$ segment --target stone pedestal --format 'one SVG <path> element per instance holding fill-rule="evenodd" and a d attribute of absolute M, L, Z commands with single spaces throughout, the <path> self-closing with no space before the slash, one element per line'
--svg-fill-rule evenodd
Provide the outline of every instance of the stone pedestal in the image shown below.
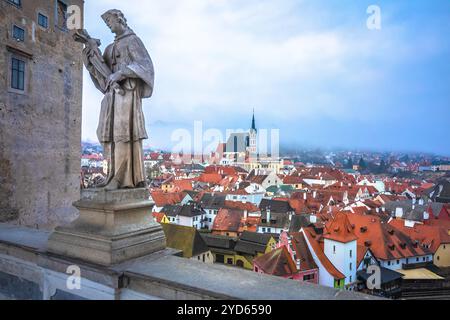
<path fill-rule="evenodd" d="M 81 200 L 73 204 L 80 212 L 79 218 L 67 227 L 57 227 L 48 240 L 48 251 L 54 254 L 79 259 L 83 261 L 105 266 L 110 266 L 162 250 L 166 247 L 165 236 L 161 226 L 153 220 L 152 213 L 153 202 L 149 201 L 148 190 L 143 189 L 109 191 L 91 189 L 82 191 Z"/>

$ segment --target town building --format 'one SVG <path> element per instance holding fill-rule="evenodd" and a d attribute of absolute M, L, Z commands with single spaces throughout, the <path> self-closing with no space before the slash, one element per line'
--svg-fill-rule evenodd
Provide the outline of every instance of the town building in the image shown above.
<path fill-rule="evenodd" d="M 162 225 L 166 238 L 167 247 L 175 249 L 182 251 L 183 258 L 191 259 L 205 263 L 210 264 L 214 263 L 213 253 L 211 252 L 203 239 L 200 235 L 198 230 L 194 228 L 190 227 L 181 226 L 172 224 L 162 224 Z"/>

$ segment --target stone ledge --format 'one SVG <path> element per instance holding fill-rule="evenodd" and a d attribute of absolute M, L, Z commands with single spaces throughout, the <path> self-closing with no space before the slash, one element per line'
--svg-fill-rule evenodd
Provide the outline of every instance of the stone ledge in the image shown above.
<path fill-rule="evenodd" d="M 84 202 L 86 201 L 91 202 L 106 203 L 113 202 L 117 203 L 132 202 L 137 202 L 142 201 L 149 200 L 150 195 L 149 191 L 145 188 L 141 188 L 139 189 L 124 189 L 111 191 L 107 191 L 104 189 L 85 189 L 81 191 L 81 201 Z"/>

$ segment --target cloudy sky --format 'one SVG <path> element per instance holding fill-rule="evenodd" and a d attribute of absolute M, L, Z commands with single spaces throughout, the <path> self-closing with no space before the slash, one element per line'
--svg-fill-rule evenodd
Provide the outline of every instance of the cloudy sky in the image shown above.
<path fill-rule="evenodd" d="M 305 147 L 336 147 L 396 151 L 422 151 L 450 155 L 450 0 L 390 0 L 199 0 L 148 0 L 142 1 L 104 0 L 87 0 L 85 8 L 85 27 L 91 35 L 102 39 L 103 47 L 113 41 L 113 36 L 99 17 L 110 8 L 122 9 L 131 27 L 145 43 L 155 64 L 156 78 L 154 96 L 143 103 L 150 139 L 145 145 L 169 150 L 173 146 L 172 133 L 178 129 L 187 129 L 193 133 L 195 121 L 202 121 L 204 130 L 216 127 L 224 133 L 228 129 L 245 129 L 250 126 L 252 110 L 256 110 L 258 128 L 280 129 L 281 145 Z M 95 141 L 101 97 L 85 73 L 83 108 L 83 139 Z M 368 30 L 367 25 L 367 8 L 374 4 L 381 8 L 381 30 Z"/>

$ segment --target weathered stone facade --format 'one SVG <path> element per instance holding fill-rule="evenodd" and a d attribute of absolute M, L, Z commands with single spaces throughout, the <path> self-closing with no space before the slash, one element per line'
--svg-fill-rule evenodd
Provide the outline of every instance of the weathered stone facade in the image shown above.
<path fill-rule="evenodd" d="M 0 220 L 32 227 L 49 228 L 72 221 L 78 214 L 72 203 L 80 198 L 81 115 L 82 109 L 82 76 L 81 45 L 73 41 L 71 33 L 58 27 L 62 22 L 59 4 L 77 5 L 83 10 L 84 0 L 22 0 L 19 7 L 6 0 L 0 0 L 0 195 Z M 25 83 L 23 91 L 12 89 L 11 62 L 13 57 L 25 61 Z M 23 43 L 13 39 L 13 25 L 25 30 L 25 35 Z M 39 12 L 48 18 L 48 28 L 43 27 L 38 24 Z"/>

